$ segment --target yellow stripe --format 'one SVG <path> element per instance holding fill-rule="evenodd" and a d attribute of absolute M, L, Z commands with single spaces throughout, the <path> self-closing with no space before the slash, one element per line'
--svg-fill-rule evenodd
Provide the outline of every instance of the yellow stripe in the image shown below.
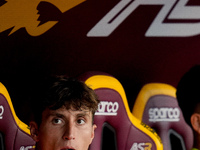
<path fill-rule="evenodd" d="M 130 111 L 129 107 L 125 93 L 125 92 L 120 82 L 116 79 L 110 76 L 100 75 L 95 75 L 97 76 L 93 76 L 87 79 L 85 82 L 88 86 L 94 90 L 96 89 L 103 88 L 107 88 L 112 89 L 118 92 L 121 96 L 124 104 L 127 111 L 127 114 L 129 118 L 132 123 L 133 124 L 142 131 L 144 132 L 151 137 L 154 141 L 156 145 L 157 149 L 158 150 L 163 150 L 163 146 L 159 137 L 156 133 L 151 133 L 154 131 L 149 131 L 150 127 L 145 127 L 141 125 L 141 121 L 134 117 Z"/>
<path fill-rule="evenodd" d="M 17 125 L 19 126 L 19 128 L 25 132 L 30 135 L 30 131 L 27 125 L 21 121 L 20 120 L 17 116 L 14 109 L 11 99 L 7 90 L 4 85 L 0 82 L 0 93 L 6 97 L 4 98 L 6 98 L 11 110 L 11 112 Z"/>
<path fill-rule="evenodd" d="M 132 114 L 140 120 L 142 120 L 142 117 L 146 104 L 150 97 L 157 95 L 166 95 L 174 97 L 176 97 L 176 90 L 173 86 L 163 83 L 150 83 L 143 86 L 143 87 L 139 93 L 136 99 L 132 112 Z"/>

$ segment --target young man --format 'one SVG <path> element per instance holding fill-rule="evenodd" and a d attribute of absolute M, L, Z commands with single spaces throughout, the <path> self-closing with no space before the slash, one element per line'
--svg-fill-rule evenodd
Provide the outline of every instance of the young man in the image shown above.
<path fill-rule="evenodd" d="M 186 121 L 191 127 L 193 130 L 194 135 L 194 139 L 193 150 L 200 150 L 200 65 L 198 65 L 193 67 L 183 76 L 178 84 L 177 89 L 177 97 L 180 107 L 182 110 L 184 117 Z"/>
<path fill-rule="evenodd" d="M 30 123 L 30 129 L 32 138 L 36 141 L 36 150 L 87 150 L 92 141 L 94 137 L 94 131 L 96 126 L 93 121 L 94 114 L 98 107 L 99 102 L 93 90 L 83 83 L 74 79 L 68 79 L 64 77 L 55 77 L 50 80 L 46 83 L 41 86 L 39 91 L 35 97 L 35 101 L 38 101 L 37 106 L 34 107 L 34 119 Z"/>

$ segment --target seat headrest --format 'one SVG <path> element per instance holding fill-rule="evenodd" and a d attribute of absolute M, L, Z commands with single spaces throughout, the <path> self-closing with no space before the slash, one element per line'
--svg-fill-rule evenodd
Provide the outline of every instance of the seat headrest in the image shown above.
<path fill-rule="evenodd" d="M 125 92 L 121 84 L 117 79 L 110 75 L 104 73 L 100 74 L 94 74 L 94 71 L 93 74 L 89 73 L 89 75 L 84 78 L 86 84 L 94 90 L 98 97 L 100 101 L 97 112 L 95 114 L 94 121 L 98 128 L 95 131 L 95 137 L 90 147 L 90 150 L 100 150 L 102 142 L 102 129 L 105 123 L 109 124 L 115 131 L 116 135 L 117 149 L 124 150 L 128 150 L 140 147 L 147 148 L 151 148 L 151 150 L 162 149 L 162 144 L 159 139 L 158 135 L 146 125 L 142 123 L 131 114 L 126 97 Z"/>
<path fill-rule="evenodd" d="M 29 127 L 18 118 L 16 114 L 9 95 L 7 90 L 3 84 L 1 82 L 0 85 L 0 132 L 3 139 L 3 142 L 1 138 L 1 144 L 3 144 L 6 150 L 22 150 L 34 148 L 35 143 L 31 137 Z"/>
<path fill-rule="evenodd" d="M 181 140 L 183 149 L 185 148 L 188 150 L 192 148 L 193 142 L 193 134 L 191 128 L 187 125 L 185 121 L 181 110 L 178 104 L 176 97 L 176 89 L 172 86 L 167 84 L 161 83 L 149 83 L 144 86 L 139 93 L 134 105 L 132 113 L 136 117 L 157 131 L 158 134 L 161 138 L 163 143 L 164 149 L 165 150 L 171 150 L 170 134 L 174 134 L 176 136 Z"/>

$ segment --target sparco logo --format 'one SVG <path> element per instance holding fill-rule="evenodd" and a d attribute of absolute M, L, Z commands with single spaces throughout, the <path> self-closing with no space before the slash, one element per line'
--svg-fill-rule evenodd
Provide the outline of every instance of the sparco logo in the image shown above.
<path fill-rule="evenodd" d="M 96 111 L 95 115 L 103 115 L 116 116 L 117 114 L 117 112 L 119 108 L 119 104 L 116 102 L 112 103 L 114 102 L 111 102 L 103 101 L 99 103 L 97 113 Z"/>
<path fill-rule="evenodd" d="M 155 18 L 145 34 L 145 36 L 150 37 L 183 37 L 192 36 L 200 34 L 200 23 L 196 21 L 198 20 L 199 22 L 200 16 L 199 17 L 200 11 L 200 7 L 198 6 L 188 6 L 187 4 L 188 0 L 121 0 L 118 4 L 111 9 L 87 34 L 88 37 L 106 37 L 110 35 L 121 23 L 127 19 L 129 15 L 135 11 L 139 6 L 144 5 L 160 5 L 163 7 L 162 8 Z M 170 20 L 168 22 L 164 21 L 166 20 Z M 172 21 L 173 19 L 173 22 L 169 22 Z M 134 24 L 133 27 L 134 29 Z"/>
<path fill-rule="evenodd" d="M 172 122 L 176 121 L 175 122 L 180 120 L 180 110 L 177 108 L 150 108 L 149 111 L 149 121 L 152 122 L 168 121 L 174 121 Z"/>

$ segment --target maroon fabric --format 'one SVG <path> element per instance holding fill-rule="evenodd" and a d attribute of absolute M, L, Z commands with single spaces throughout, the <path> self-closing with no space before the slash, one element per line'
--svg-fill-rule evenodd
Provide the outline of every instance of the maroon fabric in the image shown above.
<path fill-rule="evenodd" d="M 130 120 L 126 112 L 131 110 L 126 110 L 124 103 L 121 96 L 118 92 L 113 89 L 114 87 L 111 88 L 100 88 L 95 90 L 96 93 L 101 103 L 99 106 L 98 110 L 95 115 L 94 119 L 94 123 L 97 125 L 97 129 L 95 131 L 95 137 L 91 145 L 89 150 L 101 150 L 102 134 L 104 123 L 108 123 L 115 131 L 116 132 L 117 148 L 119 150 L 130 150 L 135 143 L 136 147 L 141 146 L 144 148 L 146 147 L 145 143 L 149 143 L 153 144 L 151 150 L 156 150 L 156 146 L 154 142 L 147 134 L 140 130 L 135 126 L 134 126 Z M 96 72 L 90 72 L 83 75 L 78 79 L 86 80 L 94 75 L 106 75 L 111 76 L 109 75 L 104 73 Z"/>
<path fill-rule="evenodd" d="M 154 141 L 147 135 L 132 124 L 132 123 L 129 119 L 127 114 L 127 110 L 126 110 L 122 99 L 118 92 L 114 90 L 105 88 L 101 88 L 96 90 L 95 91 L 102 103 L 103 102 L 112 102 L 113 105 L 116 101 L 119 105 L 119 107 L 117 111 L 117 115 L 115 116 L 110 116 L 109 114 L 105 115 L 95 115 L 94 123 L 98 126 L 97 130 L 95 134 L 95 138 L 91 146 L 91 150 L 100 150 L 101 136 L 103 124 L 106 122 L 112 126 L 115 130 L 116 132 L 117 146 L 119 150 L 130 150 L 133 144 L 136 143 L 148 143 L 146 142 L 152 143 L 152 150 L 156 149 Z M 103 112 L 108 112 L 107 108 L 105 106 L 105 111 Z M 111 110 L 111 105 L 110 108 Z"/>
<path fill-rule="evenodd" d="M 164 95 L 157 95 L 150 98 L 147 103 L 144 110 L 143 115 L 142 121 L 150 126 L 156 130 L 160 136 L 162 140 L 164 146 L 164 150 L 169 150 L 171 149 L 169 136 L 169 132 L 171 129 L 178 133 L 183 138 L 185 145 L 186 149 L 189 150 L 192 148 L 193 142 L 193 134 L 191 128 L 187 125 L 185 121 L 181 110 L 178 105 L 176 98 L 170 96 Z"/>
<path fill-rule="evenodd" d="M 8 150 L 18 150 L 22 147 L 33 146 L 35 143 L 30 136 L 19 128 L 15 121 L 9 105 L 5 97 L 1 94 L 0 95 L 0 112 L 1 116 L 0 123 L 0 132 L 3 133 L 4 139 L 5 149 Z"/>

